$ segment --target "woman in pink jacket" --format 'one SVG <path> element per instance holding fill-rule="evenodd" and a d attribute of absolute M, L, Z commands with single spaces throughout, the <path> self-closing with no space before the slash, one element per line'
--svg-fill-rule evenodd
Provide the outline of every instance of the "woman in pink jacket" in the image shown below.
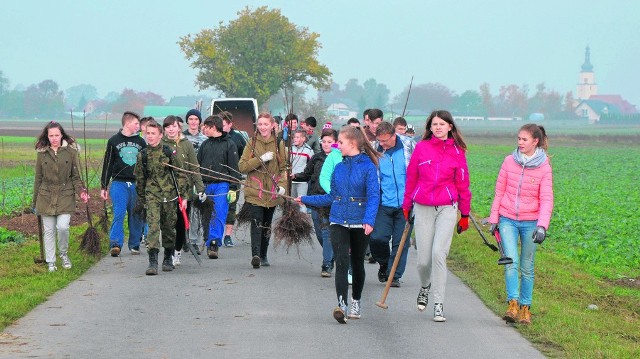
<path fill-rule="evenodd" d="M 405 217 L 409 220 L 409 212 L 414 206 L 417 255 L 417 267 L 421 285 L 417 299 L 418 310 L 424 311 L 427 307 L 429 290 L 433 288 L 434 314 L 434 322 L 445 322 L 443 306 L 447 276 L 447 267 L 446 262 L 459 210 L 462 217 L 458 224 L 458 233 L 467 230 L 471 199 L 468 171 L 465 152 L 466 146 L 461 135 L 453 121 L 452 115 L 447 111 L 439 110 L 431 113 L 427 120 L 425 133 L 422 140 L 417 144 L 409 162 L 403 205 Z"/>
<path fill-rule="evenodd" d="M 532 302 L 532 294 L 534 283 L 534 260 L 537 244 L 541 244 L 545 239 L 553 207 L 552 169 L 546 152 L 548 144 L 544 128 L 535 124 L 523 125 L 518 134 L 518 146 L 511 155 L 506 157 L 499 172 L 490 216 L 491 232 L 499 231 L 506 256 L 513 258 L 513 263 L 505 266 L 505 277 L 508 306 L 504 319 L 509 322 L 531 323 L 530 307 Z M 521 252 L 518 256 L 518 240 L 520 240 Z"/>

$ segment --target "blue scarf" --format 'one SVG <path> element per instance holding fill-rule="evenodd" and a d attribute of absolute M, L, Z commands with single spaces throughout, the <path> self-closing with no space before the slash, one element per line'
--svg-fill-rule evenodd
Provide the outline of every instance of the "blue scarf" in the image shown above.
<path fill-rule="evenodd" d="M 545 150 L 537 146 L 535 153 L 530 158 L 526 159 L 523 153 L 521 153 L 517 147 L 513 152 L 512 155 L 515 161 L 520 165 L 526 168 L 536 168 L 540 166 L 546 162 L 547 156 Z"/>

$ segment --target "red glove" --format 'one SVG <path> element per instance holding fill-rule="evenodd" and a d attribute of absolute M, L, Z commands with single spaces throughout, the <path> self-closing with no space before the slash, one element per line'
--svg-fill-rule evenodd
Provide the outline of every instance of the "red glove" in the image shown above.
<path fill-rule="evenodd" d="M 468 221 L 468 216 L 462 216 L 458 223 L 457 228 L 457 233 L 459 234 L 467 230 L 469 226 Z"/>
<path fill-rule="evenodd" d="M 404 209 L 403 208 L 403 213 L 406 220 L 408 221 L 409 219 L 410 214 L 410 210 Z"/>

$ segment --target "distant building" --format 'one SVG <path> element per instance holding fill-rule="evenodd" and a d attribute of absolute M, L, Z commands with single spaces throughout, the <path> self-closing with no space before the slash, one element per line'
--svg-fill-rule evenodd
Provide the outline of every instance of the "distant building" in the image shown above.
<path fill-rule="evenodd" d="M 638 111 L 634 105 L 625 100 L 622 96 L 617 94 L 607 95 L 598 95 L 598 86 L 595 80 L 594 68 L 590 61 L 590 49 L 587 45 L 585 52 L 585 60 L 582 65 L 576 90 L 576 100 L 574 112 L 578 117 L 588 119 L 590 123 L 597 123 L 603 115 L 612 115 L 616 114 L 625 115 L 638 114 Z"/>

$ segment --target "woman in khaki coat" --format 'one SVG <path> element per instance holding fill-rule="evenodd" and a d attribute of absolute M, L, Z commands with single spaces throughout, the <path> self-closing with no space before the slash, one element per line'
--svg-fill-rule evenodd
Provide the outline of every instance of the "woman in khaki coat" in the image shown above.
<path fill-rule="evenodd" d="M 62 261 L 63 268 L 70 269 L 72 265 L 67 253 L 69 241 L 69 226 L 71 214 L 75 212 L 76 204 L 76 193 L 80 191 L 80 197 L 84 203 L 88 202 L 89 196 L 80 176 L 78 148 L 73 138 L 67 135 L 59 123 L 52 121 L 47 124 L 38 138 L 35 147 L 37 154 L 32 204 L 37 214 L 41 216 L 44 229 L 44 245 L 46 260 L 50 272 L 56 271 L 56 229 L 57 234 L 59 254 Z"/>
<path fill-rule="evenodd" d="M 245 206 L 249 206 L 252 219 L 251 226 L 251 236 L 252 266 L 257 269 L 261 266 L 269 266 L 267 255 L 271 224 L 276 205 L 281 204 L 281 197 L 277 196 L 284 194 L 287 181 L 286 170 L 286 151 L 283 141 L 278 141 L 275 131 L 276 123 L 274 118 L 268 113 L 260 113 L 257 120 L 257 132 L 245 148 L 239 162 L 239 171 L 248 175 L 246 181 L 247 185 L 244 189 L 245 199 Z"/>

